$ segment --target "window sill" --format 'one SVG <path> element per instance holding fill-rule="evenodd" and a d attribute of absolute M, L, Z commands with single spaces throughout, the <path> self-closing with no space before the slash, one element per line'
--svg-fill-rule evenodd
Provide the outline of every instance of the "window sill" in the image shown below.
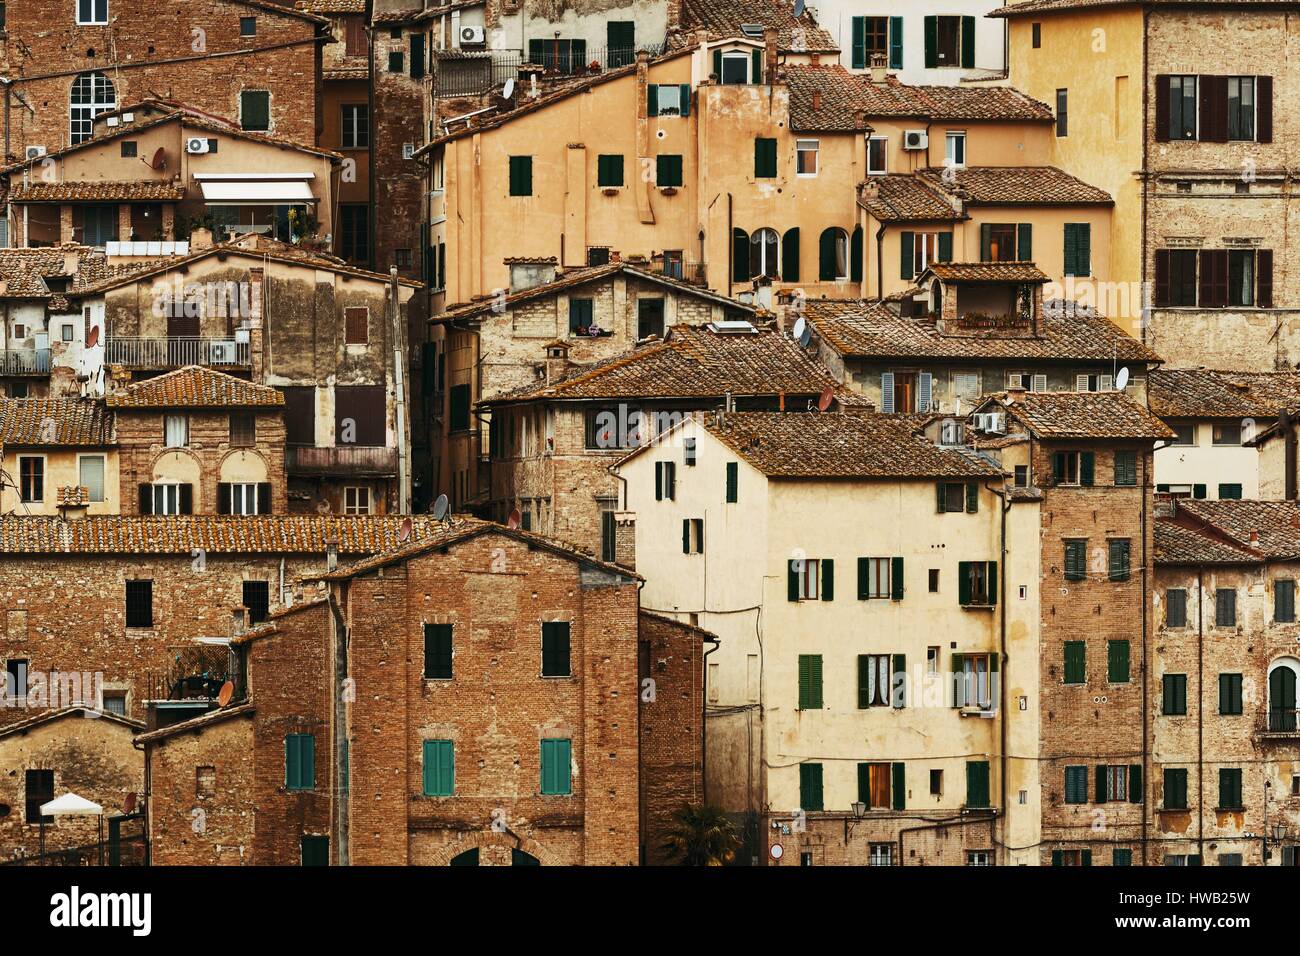
<path fill-rule="evenodd" d="M 996 605 L 991 603 L 987 604 L 981 603 L 968 603 L 970 604 L 959 605 L 963 610 L 972 611 L 991 611 L 996 609 Z"/>
<path fill-rule="evenodd" d="M 540 674 L 538 678 L 545 680 L 571 680 L 575 677 L 573 674 L 563 675 L 552 675 Z"/>
<path fill-rule="evenodd" d="M 604 196 L 618 196 L 622 191 L 623 187 L 605 186 L 600 188 Z"/>
<path fill-rule="evenodd" d="M 670 186 L 664 186 L 662 187 L 658 187 L 659 191 L 662 195 L 669 196 L 675 195 L 678 191 L 678 187 Z"/>

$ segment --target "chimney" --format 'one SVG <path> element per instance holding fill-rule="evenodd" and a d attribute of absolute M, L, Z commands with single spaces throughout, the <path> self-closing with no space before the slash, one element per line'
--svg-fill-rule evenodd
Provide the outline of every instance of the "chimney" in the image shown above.
<path fill-rule="evenodd" d="M 214 244 L 212 231 L 203 227 L 192 228 L 189 240 L 189 247 L 191 252 L 195 252 L 205 250 L 211 248 Z"/>
<path fill-rule="evenodd" d="M 1249 542 L 1251 547 L 1256 549 L 1259 547 L 1260 539 L 1260 535 L 1258 531 L 1250 531 Z"/>
<path fill-rule="evenodd" d="M 1011 404 L 1022 404 L 1027 390 L 1022 385 L 1008 387 L 1007 392 Z"/>
<path fill-rule="evenodd" d="M 764 31 L 764 79 L 767 84 L 774 84 L 776 77 L 778 31 L 773 27 L 767 27 Z"/>
<path fill-rule="evenodd" d="M 256 383 L 262 383 L 264 374 L 264 360 L 263 351 L 264 339 L 263 316 L 264 272 L 263 267 L 254 267 L 249 269 L 249 283 L 247 315 L 243 324 L 248 334 L 248 360 L 251 367 L 251 380 Z"/>
<path fill-rule="evenodd" d="M 246 619 L 247 609 L 243 607 L 233 608 L 231 615 L 231 637 L 236 638 L 242 635 L 246 629 Z"/>
<path fill-rule="evenodd" d="M 887 55 L 881 52 L 876 52 L 871 54 L 870 60 L 871 82 L 877 86 L 884 86 L 887 81 Z"/>
<path fill-rule="evenodd" d="M 80 259 L 79 253 L 75 250 L 65 250 L 63 256 L 63 270 L 64 274 L 71 276 L 75 275 L 78 271 Z"/>
<path fill-rule="evenodd" d="M 338 563 L 338 544 L 337 540 L 332 539 L 327 542 L 326 563 L 327 571 L 333 571 L 337 569 Z"/>
<path fill-rule="evenodd" d="M 546 347 L 545 372 L 547 385 L 561 380 L 566 376 L 569 368 L 569 362 L 568 357 L 569 345 L 557 339 Z"/>
<path fill-rule="evenodd" d="M 67 522 L 79 521 L 88 514 L 89 490 L 86 486 L 64 486 L 57 489 L 56 505 L 62 519 Z"/>
<path fill-rule="evenodd" d="M 820 111 L 821 107 L 821 91 L 815 89 L 812 93 L 812 110 L 815 112 Z"/>

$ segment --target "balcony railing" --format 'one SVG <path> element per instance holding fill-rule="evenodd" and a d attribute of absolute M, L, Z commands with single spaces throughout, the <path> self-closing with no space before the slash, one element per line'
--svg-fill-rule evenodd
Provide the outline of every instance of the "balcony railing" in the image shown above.
<path fill-rule="evenodd" d="M 249 365 L 249 343 L 229 338 L 189 337 L 147 337 L 113 336 L 106 341 L 106 362 L 111 365 L 121 365 L 134 368 L 167 368 L 194 365 L 239 367 Z"/>
<path fill-rule="evenodd" d="M 18 350 L 0 350 L 0 375 L 12 376 L 21 375 L 48 375 L 50 371 L 50 349 L 20 349 Z"/>
<path fill-rule="evenodd" d="M 467 96 L 483 93 L 519 76 L 521 66 L 541 66 L 544 78 L 557 78 L 594 75 L 634 63 L 638 52 L 643 50 L 654 56 L 663 52 L 664 46 L 639 44 L 634 47 L 591 47 L 575 52 L 571 46 L 547 42 L 543 47 L 539 64 L 519 50 L 444 50 L 434 52 L 435 67 L 433 85 L 436 96 Z"/>
<path fill-rule="evenodd" d="M 1293 739 L 1300 738 L 1300 709 L 1270 708 L 1260 722 L 1259 727 L 1259 735 L 1266 738 L 1283 739 Z"/>
<path fill-rule="evenodd" d="M 396 475 L 398 470 L 397 449 L 381 446 L 354 446 L 345 445 L 330 447 L 304 446 L 286 446 L 285 467 L 287 473 L 298 475 L 342 476 L 351 477 L 365 476 L 384 477 Z"/>
<path fill-rule="evenodd" d="M 703 262 L 685 260 L 661 259 L 656 258 L 650 263 L 649 270 L 655 273 L 689 283 L 702 286 L 706 285 L 707 269 L 707 264 Z"/>

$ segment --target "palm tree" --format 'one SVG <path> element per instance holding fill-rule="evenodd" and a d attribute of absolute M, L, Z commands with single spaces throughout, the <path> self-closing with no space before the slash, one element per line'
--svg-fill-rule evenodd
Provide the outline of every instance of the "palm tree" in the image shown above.
<path fill-rule="evenodd" d="M 718 807 L 694 806 L 685 803 L 673 814 L 672 823 L 665 837 L 664 848 L 680 866 L 721 866 L 731 863 L 740 844 L 732 821 Z"/>

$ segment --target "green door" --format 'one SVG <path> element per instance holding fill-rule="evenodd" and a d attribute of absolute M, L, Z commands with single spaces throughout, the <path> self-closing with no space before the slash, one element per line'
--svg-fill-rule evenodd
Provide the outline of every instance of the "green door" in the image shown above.
<path fill-rule="evenodd" d="M 329 866 L 329 838 L 325 836 L 311 836 L 303 835 L 301 839 L 301 861 L 303 866 Z"/>
<path fill-rule="evenodd" d="M 462 853 L 456 856 L 451 859 L 449 865 L 454 866 L 479 866 L 479 848 L 473 848 Z"/>
<path fill-rule="evenodd" d="M 1283 665 L 1275 668 L 1269 677 L 1269 730 L 1296 731 L 1296 673 L 1289 667 Z"/>
<path fill-rule="evenodd" d="M 511 866 L 540 866 L 540 860 L 534 856 L 516 848 L 511 850 Z"/>
<path fill-rule="evenodd" d="M 607 68 L 612 69 L 635 62 L 635 23 L 631 21 L 608 21 L 607 26 Z"/>

